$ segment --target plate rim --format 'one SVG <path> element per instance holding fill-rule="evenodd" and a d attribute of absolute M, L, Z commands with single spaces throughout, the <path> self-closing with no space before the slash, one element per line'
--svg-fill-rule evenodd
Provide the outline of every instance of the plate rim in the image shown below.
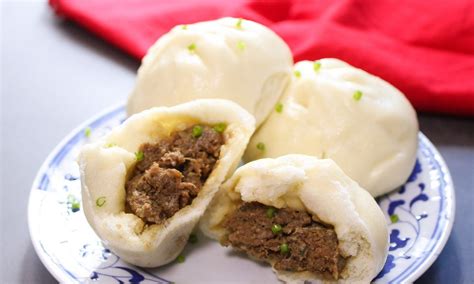
<path fill-rule="evenodd" d="M 52 167 L 52 163 L 57 156 L 71 141 L 74 138 L 82 132 L 85 128 L 100 122 L 108 116 L 117 111 L 122 110 L 125 106 L 125 102 L 120 102 L 112 105 L 99 112 L 72 129 L 49 153 L 39 168 L 31 185 L 28 201 L 27 216 L 30 239 L 33 244 L 36 253 L 45 267 L 57 281 L 62 282 L 66 281 L 70 282 L 71 278 L 67 270 L 61 270 L 51 259 L 40 243 L 35 233 L 32 222 L 35 218 L 33 210 L 33 199 L 37 196 L 34 192 L 39 189 L 37 185 L 41 185 L 41 180 L 45 172 Z M 445 217 L 448 218 L 447 224 L 430 253 L 423 263 L 418 266 L 404 281 L 412 283 L 428 270 L 436 260 L 445 246 L 452 232 L 455 216 L 456 201 L 455 198 L 455 190 L 450 171 L 444 159 L 435 146 L 420 130 L 418 136 L 433 154 L 434 160 L 438 163 L 444 179 L 445 184 L 444 187 L 445 197 L 447 201 L 446 212 Z"/>
<path fill-rule="evenodd" d="M 67 279 L 63 276 L 68 273 L 63 271 L 52 261 L 50 257 L 46 257 L 47 253 L 41 245 L 35 234 L 35 231 L 33 227 L 32 221 L 35 217 L 34 216 L 32 199 L 36 196 L 35 191 L 40 189 L 35 185 L 40 185 L 43 174 L 50 168 L 52 162 L 62 149 L 77 135 L 82 132 L 84 128 L 85 128 L 109 114 L 121 109 L 125 106 L 125 102 L 120 102 L 108 107 L 84 121 L 74 128 L 63 138 L 60 141 L 49 153 L 39 168 L 32 183 L 29 194 L 27 210 L 27 218 L 29 235 L 36 254 L 49 272 L 60 284 Z"/>
<path fill-rule="evenodd" d="M 449 219 L 445 228 L 445 230 L 441 231 L 441 234 L 429 255 L 422 264 L 415 268 L 411 275 L 403 280 L 409 283 L 413 283 L 427 271 L 438 258 L 450 237 L 453 227 L 455 218 L 456 206 L 455 190 L 450 171 L 444 159 L 430 139 L 425 136 L 420 130 L 417 136 L 422 140 L 424 140 L 425 144 L 433 154 L 433 158 L 439 165 L 445 181 L 444 192 L 446 193 L 445 197 L 447 201 L 446 210 L 446 214 L 444 217 Z M 451 210 L 447 210 L 449 206 Z"/>

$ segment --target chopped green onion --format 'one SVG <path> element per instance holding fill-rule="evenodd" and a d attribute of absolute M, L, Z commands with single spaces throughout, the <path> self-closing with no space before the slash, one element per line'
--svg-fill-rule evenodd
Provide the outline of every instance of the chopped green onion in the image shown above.
<path fill-rule="evenodd" d="M 182 25 L 181 28 L 183 30 L 187 30 L 187 25 L 185 24 L 186 25 Z"/>
<path fill-rule="evenodd" d="M 300 78 L 301 76 L 301 72 L 299 70 L 295 70 L 294 73 L 295 77 Z"/>
<path fill-rule="evenodd" d="M 244 49 L 245 51 L 246 45 L 244 41 L 243 41 L 238 41 L 237 46 L 239 49 L 243 51 Z"/>
<path fill-rule="evenodd" d="M 117 144 L 115 143 L 109 143 L 104 146 L 107 148 L 109 148 L 117 146 Z"/>
<path fill-rule="evenodd" d="M 139 152 L 135 152 L 136 161 L 138 161 L 138 162 L 143 160 L 144 156 L 144 153 L 141 151 L 137 151 Z"/>
<path fill-rule="evenodd" d="M 397 223 L 399 220 L 399 218 L 397 214 L 392 214 L 390 217 L 391 222 L 393 223 Z"/>
<path fill-rule="evenodd" d="M 69 194 L 67 198 L 67 202 L 70 204 L 72 212 L 77 212 L 80 208 L 80 204 L 79 200 L 77 200 L 75 196 L 71 194 Z"/>
<path fill-rule="evenodd" d="M 225 123 L 216 123 L 218 124 L 214 125 L 213 129 L 217 132 L 219 133 L 223 133 L 226 129 L 227 128 L 227 124 Z"/>
<path fill-rule="evenodd" d="M 188 242 L 192 244 L 194 244 L 198 242 L 198 238 L 196 234 L 191 234 L 189 237 Z"/>
<path fill-rule="evenodd" d="M 196 45 L 193 43 L 189 45 L 188 44 L 188 48 L 187 46 L 189 52 L 192 53 L 194 53 L 196 49 Z"/>
<path fill-rule="evenodd" d="M 195 138 L 197 138 L 201 136 L 203 132 L 203 130 L 202 126 L 198 125 L 197 125 L 193 127 L 192 132 L 192 136 Z"/>
<path fill-rule="evenodd" d="M 266 216 L 269 218 L 271 218 L 275 216 L 276 210 L 275 208 L 271 207 L 269 207 L 266 212 Z"/>
<path fill-rule="evenodd" d="M 362 98 L 363 94 L 360 90 L 356 90 L 353 95 L 353 99 L 357 101 L 358 101 Z"/>
<path fill-rule="evenodd" d="M 313 64 L 313 68 L 315 72 L 318 72 L 319 71 L 321 67 L 321 63 L 319 61 L 315 61 Z"/>
<path fill-rule="evenodd" d="M 282 103 L 277 103 L 275 106 L 275 111 L 278 113 L 282 113 L 283 109 L 283 107 L 284 107 Z"/>
<path fill-rule="evenodd" d="M 176 259 L 177 262 L 180 263 L 184 263 L 185 261 L 185 256 L 181 255 L 179 255 Z"/>
<path fill-rule="evenodd" d="M 100 196 L 102 197 L 97 198 L 96 202 L 96 206 L 101 207 L 106 203 L 106 197 L 104 196 Z"/>
<path fill-rule="evenodd" d="M 281 254 L 287 254 L 289 252 L 289 248 L 288 244 L 284 243 L 279 246 L 279 251 L 280 249 Z"/>
<path fill-rule="evenodd" d="M 91 134 L 91 129 L 90 127 L 86 127 L 84 131 L 84 133 L 85 137 L 89 138 Z"/>
<path fill-rule="evenodd" d="M 75 201 L 71 203 L 71 208 L 73 212 L 75 212 L 79 211 L 80 207 L 80 202 L 76 200 Z"/>
<path fill-rule="evenodd" d="M 242 29 L 242 25 L 243 19 L 241 18 L 239 18 L 236 23 L 235 27 L 238 29 Z"/>
<path fill-rule="evenodd" d="M 278 234 L 281 233 L 282 229 L 282 227 L 278 224 L 274 224 L 271 229 L 274 234 Z"/>
<path fill-rule="evenodd" d="M 261 142 L 259 142 L 258 144 L 257 142 L 256 148 L 261 151 L 264 151 L 265 149 L 265 144 Z"/>

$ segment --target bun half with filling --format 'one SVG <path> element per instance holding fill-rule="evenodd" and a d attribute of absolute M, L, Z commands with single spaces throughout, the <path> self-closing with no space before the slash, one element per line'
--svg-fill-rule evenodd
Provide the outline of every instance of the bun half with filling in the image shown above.
<path fill-rule="evenodd" d="M 268 158 L 251 162 L 239 168 L 229 180 L 225 182 L 203 216 L 200 225 L 203 232 L 210 237 L 218 240 L 223 244 L 244 252 L 251 257 L 271 264 L 279 279 L 293 283 L 302 283 L 307 280 L 324 283 L 369 283 L 381 270 L 386 260 L 388 249 L 388 231 L 384 215 L 371 195 L 350 178 L 330 159 L 321 160 L 311 156 L 301 155 L 288 155 L 273 159 Z"/>
<path fill-rule="evenodd" d="M 88 222 L 107 247 L 124 260 L 132 264 L 145 267 L 157 267 L 173 261 L 184 247 L 191 232 L 221 184 L 237 167 L 247 143 L 255 128 L 254 118 L 245 110 L 233 102 L 222 100 L 203 99 L 168 108 L 164 107 L 152 108 L 132 116 L 97 142 L 84 146 L 78 158 L 81 176 L 83 209 Z"/>

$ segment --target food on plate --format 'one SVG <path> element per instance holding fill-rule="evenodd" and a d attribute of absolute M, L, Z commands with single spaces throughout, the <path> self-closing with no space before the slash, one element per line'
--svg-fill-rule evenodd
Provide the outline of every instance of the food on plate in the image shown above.
<path fill-rule="evenodd" d="M 415 111 L 403 94 L 387 82 L 362 70 L 336 59 L 322 59 L 315 62 L 307 61 L 298 62 L 294 67 L 294 75 L 285 93 L 265 122 L 252 137 L 244 156 L 245 162 L 263 158 L 295 153 L 311 155 L 334 160 L 343 171 L 374 196 L 379 196 L 392 190 L 405 183 L 415 164 L 418 139 L 418 123 Z"/>
<path fill-rule="evenodd" d="M 223 18 L 217 20 L 177 26 L 160 38 L 149 50 L 143 61 L 138 73 L 136 84 L 127 104 L 127 111 L 130 115 L 155 106 L 171 106 L 201 98 L 218 98 L 232 100 L 240 105 L 256 117 L 256 124 L 259 125 L 271 111 L 290 79 L 293 62 L 291 51 L 283 40 L 268 28 L 252 21 L 232 18 Z"/>
<path fill-rule="evenodd" d="M 267 158 L 251 162 L 237 169 L 233 176 L 223 184 L 201 220 L 200 227 L 205 234 L 254 258 L 271 264 L 279 279 L 290 282 L 316 281 L 358 283 L 369 283 L 383 267 L 387 256 L 388 246 L 388 230 L 384 215 L 371 195 L 346 175 L 332 160 L 303 155 L 287 155 L 274 159 Z"/>
<path fill-rule="evenodd" d="M 89 223 L 107 247 L 123 259 L 132 264 L 145 267 L 154 267 L 166 264 L 176 258 L 185 245 L 192 230 L 221 184 L 235 169 L 240 161 L 246 145 L 255 128 L 255 120 L 248 112 L 233 102 L 215 99 L 202 99 L 172 107 L 162 107 L 152 108 L 130 117 L 122 124 L 98 141 L 84 146 L 79 156 L 84 212 Z"/>

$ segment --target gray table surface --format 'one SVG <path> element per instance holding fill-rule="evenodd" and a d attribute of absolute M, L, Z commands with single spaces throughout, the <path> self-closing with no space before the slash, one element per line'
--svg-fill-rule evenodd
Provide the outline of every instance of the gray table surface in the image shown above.
<path fill-rule="evenodd" d="M 56 282 L 39 260 L 30 241 L 27 223 L 27 204 L 31 184 L 39 167 L 53 147 L 78 124 L 112 104 L 125 100 L 133 86 L 138 62 L 75 25 L 56 18 L 44 1 L 3 1 L 1 5 L 1 81 L 1 131 L 0 148 L 1 186 L 0 190 L 1 250 L 0 283 L 52 283 Z M 436 146 L 445 159 L 452 174 L 456 190 L 456 219 L 451 236 L 439 258 L 416 283 L 474 283 L 474 239 L 473 235 L 474 217 L 472 209 L 474 202 L 474 119 L 421 114 L 419 116 L 421 129 Z"/>

